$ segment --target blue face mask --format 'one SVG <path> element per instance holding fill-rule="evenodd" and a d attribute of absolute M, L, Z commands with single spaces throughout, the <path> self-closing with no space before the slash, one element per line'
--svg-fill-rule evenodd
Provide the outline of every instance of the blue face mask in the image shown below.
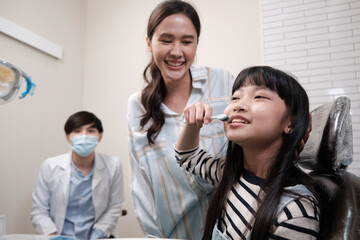
<path fill-rule="evenodd" d="M 70 139 L 72 143 L 72 149 L 79 155 L 83 157 L 85 157 L 91 154 L 95 149 L 98 144 L 98 136 L 80 135 L 82 136 L 78 136 L 70 138 Z"/>

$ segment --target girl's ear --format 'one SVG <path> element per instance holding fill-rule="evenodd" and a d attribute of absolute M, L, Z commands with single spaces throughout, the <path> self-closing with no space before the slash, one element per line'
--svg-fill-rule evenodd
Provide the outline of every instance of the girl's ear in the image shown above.
<path fill-rule="evenodd" d="M 292 132 L 293 128 L 293 117 L 289 117 L 291 118 L 289 119 L 287 124 L 285 125 L 284 132 L 286 134 L 290 134 Z"/>
<path fill-rule="evenodd" d="M 285 135 L 286 134 L 290 134 L 292 130 L 293 129 L 289 126 L 287 126 L 284 130 Z"/>

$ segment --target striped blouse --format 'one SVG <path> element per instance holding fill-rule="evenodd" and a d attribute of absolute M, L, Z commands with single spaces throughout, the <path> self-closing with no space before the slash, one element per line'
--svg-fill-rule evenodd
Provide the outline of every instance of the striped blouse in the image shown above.
<path fill-rule="evenodd" d="M 161 108 L 165 115 L 165 122 L 153 145 L 148 144 L 146 133 L 140 126 L 140 118 L 145 112 L 140 100 L 141 94 L 137 93 L 129 97 L 127 122 L 129 147 L 131 160 L 131 184 L 132 198 L 136 215 L 146 234 L 162 238 L 201 239 L 208 202 L 208 197 L 213 189 L 212 185 L 180 168 L 175 160 L 173 146 L 177 139 L 183 124 L 183 116 L 174 112 L 162 103 Z M 201 101 L 211 105 L 215 114 L 223 113 L 231 98 L 233 79 L 230 73 L 221 69 L 191 67 L 193 89 L 187 105 Z M 213 154 L 220 152 L 227 143 L 222 122 L 213 122 L 201 130 L 200 145 Z"/>
<path fill-rule="evenodd" d="M 264 180 L 245 170 L 242 175 L 233 185 L 227 199 L 226 205 L 219 220 L 218 228 L 227 239 L 247 239 L 250 235 L 254 221 L 254 215 L 258 208 L 260 186 Z M 303 197 L 292 197 L 288 204 L 280 210 L 269 234 L 270 239 L 316 239 L 319 231 L 319 210 L 315 200 Z M 210 154 L 198 147 L 187 151 L 179 151 L 175 149 L 176 158 L 181 167 L 192 173 L 201 177 L 213 185 L 217 186 L 221 179 L 225 158 L 212 158 Z M 300 186 L 305 187 L 302 185 L 295 185 Z M 291 187 L 286 188 L 291 189 Z"/>

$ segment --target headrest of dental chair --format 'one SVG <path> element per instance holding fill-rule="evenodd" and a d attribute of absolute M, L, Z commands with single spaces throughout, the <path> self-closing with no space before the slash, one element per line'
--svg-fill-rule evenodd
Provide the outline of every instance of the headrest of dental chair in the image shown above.
<path fill-rule="evenodd" d="M 345 169 L 352 163 L 353 147 L 352 127 L 350 111 L 350 99 L 346 97 L 338 97 L 336 100 L 330 103 L 322 105 L 312 111 L 312 130 L 303 150 L 300 154 L 297 163 L 303 168 L 317 172 L 329 173 L 337 171 L 341 169 Z"/>

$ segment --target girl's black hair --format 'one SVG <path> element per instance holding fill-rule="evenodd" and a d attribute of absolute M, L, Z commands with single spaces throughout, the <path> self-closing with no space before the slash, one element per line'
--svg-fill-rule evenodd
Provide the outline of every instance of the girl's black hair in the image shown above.
<path fill-rule="evenodd" d="M 164 114 L 160 107 L 165 97 L 166 91 L 165 85 L 160 71 L 155 62 L 153 56 L 150 62 L 146 67 L 143 73 L 143 77 L 145 81 L 146 85 L 141 94 L 141 102 L 146 112 L 141 116 L 140 125 L 143 128 L 151 119 L 152 121 L 150 126 L 147 130 L 147 137 L 149 144 L 154 143 L 154 140 L 160 131 L 165 122 Z M 169 0 L 160 3 L 153 11 L 149 17 L 147 29 L 147 36 L 150 42 L 151 41 L 157 26 L 168 16 L 176 14 L 182 14 L 190 19 L 196 30 L 198 39 L 200 35 L 201 26 L 199 17 L 195 9 L 190 4 L 180 0 Z"/>
<path fill-rule="evenodd" d="M 267 239 L 271 227 L 276 217 L 279 202 L 285 188 L 291 179 L 295 177 L 311 191 L 319 202 L 321 198 L 317 184 L 306 174 L 296 166 L 295 162 L 296 158 L 296 150 L 304 135 L 308 127 L 309 119 L 309 104 L 308 97 L 305 91 L 295 78 L 284 72 L 268 66 L 256 66 L 247 68 L 240 72 L 233 85 L 232 94 L 243 86 L 250 84 L 251 85 L 265 86 L 278 94 L 280 98 L 284 100 L 289 114 L 292 118 L 292 131 L 288 134 L 283 134 L 283 143 L 277 155 L 274 163 L 268 171 L 268 175 L 261 187 L 266 193 L 258 210 L 254 217 L 254 223 L 251 235 L 251 239 Z M 220 218 L 229 192 L 234 183 L 242 174 L 244 167 L 243 151 L 241 146 L 229 141 L 228 146 L 224 170 L 221 181 L 216 189 L 210 202 L 209 210 L 207 215 L 203 239 L 207 240 L 211 238 L 212 233 L 216 220 Z"/>

